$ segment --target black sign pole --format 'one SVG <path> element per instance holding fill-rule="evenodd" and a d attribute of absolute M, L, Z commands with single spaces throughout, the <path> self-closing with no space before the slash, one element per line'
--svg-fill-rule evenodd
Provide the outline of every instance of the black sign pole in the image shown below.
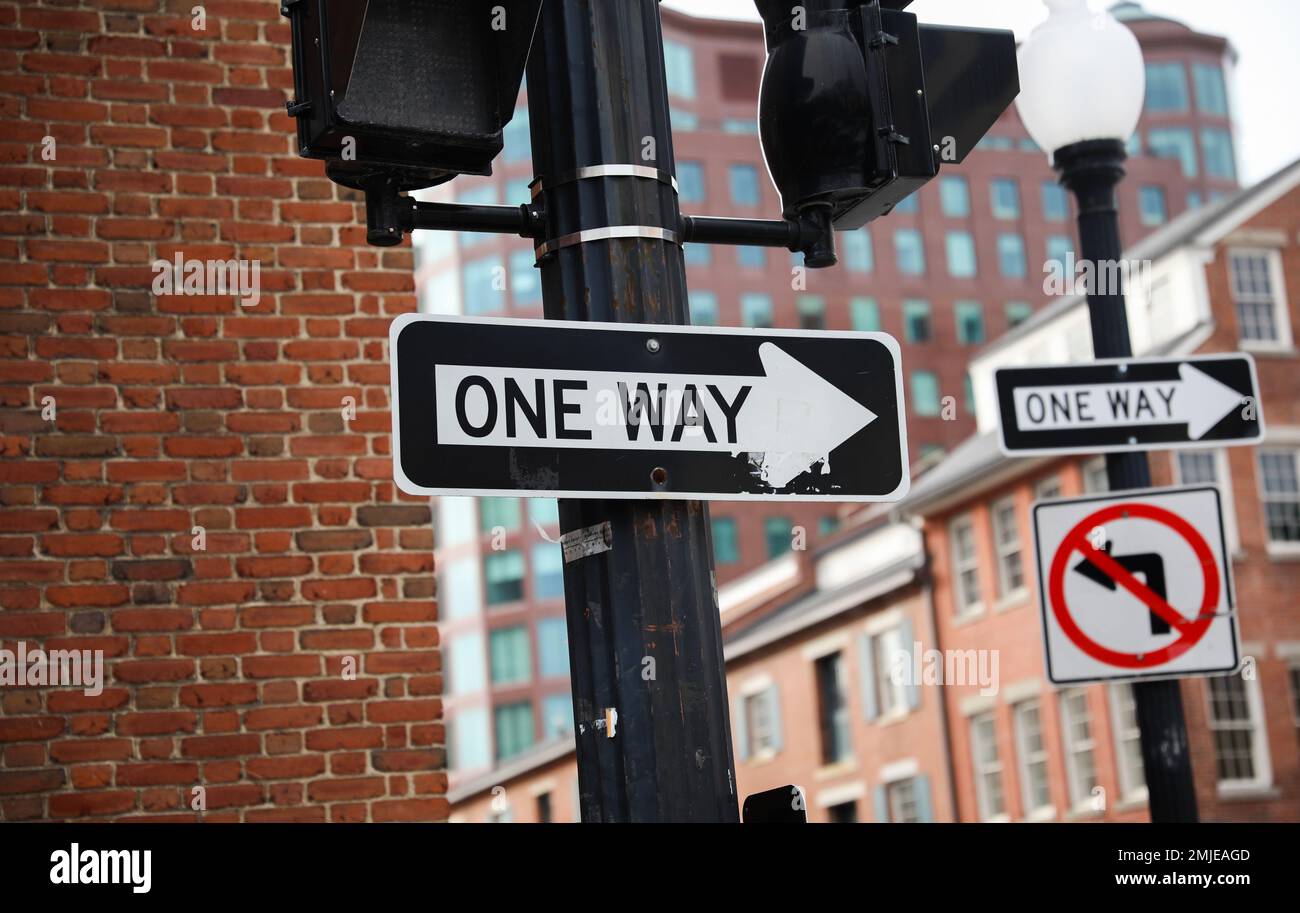
<path fill-rule="evenodd" d="M 565 562 L 565 585 L 582 820 L 738 822 L 720 623 L 714 586 L 708 511 L 702 502 L 670 500 L 621 501 L 567 500 L 560 504 L 561 526 L 568 535 L 591 529 L 593 542 L 607 541 L 610 549 Z M 678 203 L 672 183 L 674 160 L 657 0 L 547 0 L 528 66 L 528 90 L 534 164 L 546 217 L 540 249 L 544 308 L 547 319 L 673 324 L 689 322 Z M 671 492 L 673 479 L 659 475 L 655 482 Z"/>
<path fill-rule="evenodd" d="M 1133 683 L 1151 820 L 1156 823 L 1196 822 L 1199 818 L 1179 679 L 1142 681 Z M 1115 190 L 1124 173 L 1125 145 L 1113 139 L 1078 143 L 1056 151 L 1055 160 L 1062 182 L 1074 192 L 1078 203 L 1081 258 L 1097 265 L 1116 263 L 1123 257 Z M 1088 298 L 1094 353 L 1097 358 L 1125 358 L 1133 356 L 1123 289 L 1089 288 Z M 1151 487 L 1150 467 L 1145 452 L 1109 453 L 1106 458 L 1109 488 L 1116 491 Z"/>

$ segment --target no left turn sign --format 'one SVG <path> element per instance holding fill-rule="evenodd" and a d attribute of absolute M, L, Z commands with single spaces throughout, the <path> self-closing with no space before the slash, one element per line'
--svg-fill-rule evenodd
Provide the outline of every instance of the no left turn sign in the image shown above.
<path fill-rule="evenodd" d="M 1240 651 L 1218 489 L 1211 487 L 1133 491 L 1116 495 L 1044 502 L 1034 506 L 1034 529 L 1048 677 L 1056 685 L 1113 680 L 1223 674 L 1238 668 Z"/>

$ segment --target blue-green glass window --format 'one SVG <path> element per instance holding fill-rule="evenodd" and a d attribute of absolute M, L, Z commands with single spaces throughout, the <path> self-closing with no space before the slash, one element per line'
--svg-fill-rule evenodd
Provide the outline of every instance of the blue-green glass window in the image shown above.
<path fill-rule="evenodd" d="M 469 694 L 483 691 L 487 686 L 487 673 L 482 634 L 474 631 L 452 637 L 448 645 L 447 670 L 450 692 L 454 694 Z"/>
<path fill-rule="evenodd" d="M 731 164 L 728 169 L 731 200 L 737 206 L 757 206 L 760 201 L 760 187 L 758 171 L 755 166 L 746 164 Z"/>
<path fill-rule="evenodd" d="M 850 317 L 853 330 L 861 332 L 877 332 L 881 330 L 881 322 L 879 305 L 876 299 L 868 297 L 855 297 L 850 300 Z"/>
<path fill-rule="evenodd" d="M 825 300 L 822 296 L 812 295 L 799 295 L 797 302 L 797 309 L 799 320 L 799 328 L 806 330 L 817 330 L 825 328 L 825 321 L 826 305 Z"/>
<path fill-rule="evenodd" d="M 957 340 L 964 345 L 977 345 L 985 342 L 985 328 L 982 304 L 976 301 L 957 301 L 954 306 Z"/>
<path fill-rule="evenodd" d="M 531 159 L 530 125 L 528 109 L 527 105 L 521 105 L 515 109 L 514 115 L 503 131 L 504 148 L 503 157 L 506 162 L 526 161 Z"/>
<path fill-rule="evenodd" d="M 974 278 L 978 272 L 978 268 L 975 244 L 973 237 L 969 231 L 948 231 L 945 237 L 948 271 L 951 276 L 959 278 Z"/>
<path fill-rule="evenodd" d="M 1196 191 L 1189 191 L 1187 195 L 1187 209 L 1192 210 L 1199 208 L 1203 205 L 1203 198 L 1200 192 Z"/>
<path fill-rule="evenodd" d="M 990 199 L 992 212 L 995 218 L 1007 220 L 1018 218 L 1021 212 L 1018 182 L 1012 178 L 994 178 L 990 184 Z"/>
<path fill-rule="evenodd" d="M 676 176 L 679 192 L 681 202 L 696 203 L 703 202 L 706 195 L 704 169 L 702 163 L 695 161 L 678 161 L 677 166 L 677 172 Z"/>
<path fill-rule="evenodd" d="M 945 176 L 940 179 L 940 194 L 942 211 L 945 216 L 956 218 L 964 218 L 970 215 L 970 198 L 968 181 L 962 176 Z"/>
<path fill-rule="evenodd" d="M 504 268 L 500 258 L 495 256 L 467 262 L 462 269 L 462 292 L 464 311 L 467 315 L 478 315 L 501 311 L 505 306 L 503 288 Z"/>
<path fill-rule="evenodd" d="M 524 555 L 518 551 L 511 550 L 490 553 L 484 557 L 484 567 L 486 583 L 486 601 L 488 605 L 494 605 L 522 600 L 524 584 Z"/>
<path fill-rule="evenodd" d="M 558 501 L 551 498 L 527 498 L 529 518 L 531 522 L 546 527 L 555 526 L 559 524 Z"/>
<path fill-rule="evenodd" d="M 447 720 L 447 749 L 452 769 L 459 771 L 477 770 L 488 767 L 491 763 L 489 721 L 486 708 L 464 708 Z"/>
<path fill-rule="evenodd" d="M 840 528 L 841 524 L 840 517 L 833 515 L 824 515 L 818 519 L 818 527 L 819 535 L 823 536 L 827 536 L 833 533 Z"/>
<path fill-rule="evenodd" d="M 1206 174 L 1212 177 L 1228 180 L 1236 180 L 1235 159 L 1231 136 L 1228 131 L 1217 128 L 1206 128 L 1201 131 L 1202 150 Z"/>
<path fill-rule="evenodd" d="M 496 740 L 496 757 L 498 761 L 504 761 L 523 752 L 533 745 L 535 737 L 534 719 L 531 702 L 525 701 L 496 707 L 494 713 Z"/>
<path fill-rule="evenodd" d="M 1047 260 L 1060 264 L 1058 275 L 1067 276 L 1071 274 L 1071 256 L 1073 252 L 1073 241 L 1069 236 L 1059 235 L 1052 235 L 1047 238 L 1046 247 Z"/>
<path fill-rule="evenodd" d="M 1161 128 L 1150 130 L 1148 134 L 1148 144 L 1152 154 L 1159 157 L 1176 159 L 1180 161 L 1184 175 L 1190 178 L 1198 176 L 1197 152 L 1195 140 L 1191 131 L 1185 128 Z"/>
<path fill-rule="evenodd" d="M 895 232 L 894 238 L 897 268 L 902 275 L 919 276 L 925 274 L 925 259 L 923 238 L 921 232 L 915 229 L 900 229 Z"/>
<path fill-rule="evenodd" d="M 745 245 L 736 248 L 736 258 L 739 266 L 750 268 L 762 268 L 766 266 L 766 251 L 761 247 Z"/>
<path fill-rule="evenodd" d="M 542 301 L 540 278 L 540 273 L 535 264 L 535 255 L 530 251 L 511 252 L 509 260 L 511 293 L 515 307 L 525 307 L 538 304 Z"/>
<path fill-rule="evenodd" d="M 508 530 L 516 530 L 520 528 L 522 515 L 522 508 L 518 498 L 485 497 L 480 500 L 480 530 L 484 533 L 491 533 L 498 527 Z"/>
<path fill-rule="evenodd" d="M 870 272 L 874 267 L 874 254 L 871 236 L 866 228 L 856 230 L 843 233 L 838 236 L 843 248 L 845 265 L 848 270 L 854 272 Z"/>
<path fill-rule="evenodd" d="M 740 298 L 742 321 L 746 327 L 771 328 L 773 321 L 773 304 L 770 296 L 762 293 L 744 293 Z"/>
<path fill-rule="evenodd" d="M 685 263 L 689 266 L 709 266 L 712 261 L 712 245 L 692 242 L 684 245 L 684 253 Z"/>
<path fill-rule="evenodd" d="M 1005 304 L 1005 314 L 1008 328 L 1013 328 L 1026 321 L 1032 316 L 1033 311 L 1031 303 L 1020 301 L 1012 301 Z"/>
<path fill-rule="evenodd" d="M 675 108 L 670 108 L 670 125 L 673 130 L 680 132 L 693 132 L 699 128 L 699 117 L 694 113 Z"/>
<path fill-rule="evenodd" d="M 522 204 L 531 202 L 532 196 L 529 179 L 523 178 L 518 178 L 507 181 L 505 188 L 505 203 L 512 205 Z"/>
<path fill-rule="evenodd" d="M 541 618 L 537 623 L 539 675 L 543 678 L 565 677 L 569 675 L 569 664 L 566 621 L 563 617 Z"/>
<path fill-rule="evenodd" d="M 905 336 L 906 341 L 913 343 L 928 342 L 932 337 L 931 306 L 929 301 L 918 299 L 906 299 L 903 304 L 903 309 Z"/>
<path fill-rule="evenodd" d="M 1018 143 L 1018 147 L 1021 152 L 1041 153 L 1043 151 L 1033 139 L 1029 137 L 1022 137 Z"/>
<path fill-rule="evenodd" d="M 1163 62 L 1146 64 L 1146 107 L 1149 112 L 1180 112 L 1187 111 L 1189 106 L 1188 91 L 1185 69 L 1181 62 Z"/>
<path fill-rule="evenodd" d="M 494 684 L 510 684 L 530 681 L 532 677 L 530 653 L 531 647 L 527 628 L 522 625 L 495 629 L 490 632 L 490 649 L 491 679 Z"/>
<path fill-rule="evenodd" d="M 784 554 L 793 548 L 793 523 L 788 517 L 772 516 L 764 519 L 764 532 L 768 558 L 772 559 Z"/>
<path fill-rule="evenodd" d="M 914 371 L 911 376 L 911 396 L 913 412 L 921 416 L 936 416 L 940 414 L 940 403 L 939 382 L 936 374 L 928 371 Z"/>
<path fill-rule="evenodd" d="M 919 210 L 918 194 L 914 192 L 907 197 L 897 203 L 892 210 L 893 213 L 908 214 L 916 214 Z"/>
<path fill-rule="evenodd" d="M 1197 63 L 1192 66 L 1198 107 L 1200 111 L 1213 115 L 1227 117 L 1229 112 L 1226 88 L 1223 70 L 1220 65 Z"/>
<path fill-rule="evenodd" d="M 967 412 L 972 415 L 976 412 L 975 405 L 975 401 L 972 378 L 968 371 L 964 378 L 964 405 Z"/>
<path fill-rule="evenodd" d="M 563 554 L 559 543 L 541 542 L 533 545 L 531 551 L 532 592 L 535 599 L 550 599 L 564 597 Z"/>
<path fill-rule="evenodd" d="M 440 611 L 450 620 L 472 617 L 482 612 L 483 598 L 478 562 L 473 556 L 452 561 L 444 561 L 439 571 L 439 581 Z"/>
<path fill-rule="evenodd" d="M 556 739 L 562 735 L 573 731 L 573 710 L 572 699 L 569 694 L 552 694 L 544 697 L 542 701 L 543 721 L 543 737 L 547 740 Z"/>
<path fill-rule="evenodd" d="M 693 51 L 691 47 L 670 39 L 665 39 L 663 43 L 665 67 L 667 79 L 667 87 L 669 94 L 685 98 L 694 98 L 696 94 L 695 76 Z"/>
<path fill-rule="evenodd" d="M 1067 191 L 1056 181 L 1044 181 L 1042 185 L 1042 206 L 1044 219 L 1051 221 L 1065 221 L 1069 215 L 1069 205 Z"/>
<path fill-rule="evenodd" d="M 1140 131 L 1135 131 L 1126 142 L 1126 152 L 1129 157 L 1137 157 L 1144 154 L 1144 150 L 1141 133 Z"/>
<path fill-rule="evenodd" d="M 749 118 L 742 118 L 728 117 L 723 120 L 722 127 L 723 131 L 727 133 L 738 134 L 758 134 L 758 125 L 756 120 Z"/>
<path fill-rule="evenodd" d="M 1142 224 L 1149 226 L 1162 225 L 1168 218 L 1168 211 L 1165 191 L 1161 186 L 1148 185 L 1139 187 L 1139 205 Z"/>
<path fill-rule="evenodd" d="M 740 551 L 737 522 L 734 518 L 726 517 L 713 517 L 712 522 L 712 531 L 715 563 L 724 564 L 730 564 L 737 563 L 740 559 Z"/>
<path fill-rule="evenodd" d="M 717 294 L 701 290 L 688 292 L 690 318 L 692 323 L 701 326 L 716 326 L 719 322 L 719 307 Z"/>
<path fill-rule="evenodd" d="M 999 234 L 997 241 L 997 245 L 1001 275 L 1010 278 L 1024 278 L 1027 274 L 1027 264 L 1025 246 L 1023 238 L 1017 234 Z"/>

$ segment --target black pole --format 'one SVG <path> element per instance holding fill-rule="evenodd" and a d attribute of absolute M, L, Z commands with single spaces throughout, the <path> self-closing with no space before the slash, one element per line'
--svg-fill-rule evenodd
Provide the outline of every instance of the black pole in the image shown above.
<path fill-rule="evenodd" d="M 1138 681 L 1133 684 L 1151 819 L 1155 823 L 1197 822 L 1198 811 L 1179 679 L 1157 681 Z M 1086 141 L 1057 150 L 1055 160 L 1063 184 L 1075 194 L 1079 210 L 1080 258 L 1098 265 L 1118 263 L 1123 256 L 1115 188 L 1124 176 L 1125 146 L 1120 140 Z M 1087 290 L 1094 352 L 1096 358 L 1126 358 L 1132 354 L 1124 291 L 1118 288 L 1097 288 Z M 1151 487 L 1151 474 L 1145 452 L 1108 454 L 1106 460 L 1109 488 L 1114 491 Z M 1096 269 L 1093 276 L 1120 276 L 1122 271 Z"/>
<path fill-rule="evenodd" d="M 561 526 L 567 535 L 590 530 L 590 541 L 609 547 L 565 562 L 565 586 L 582 820 L 738 822 L 720 626 L 713 581 L 708 512 L 701 502 L 668 500 L 617 501 L 565 500 L 560 504 Z M 548 318 L 680 325 L 688 321 L 685 269 L 679 240 L 680 214 L 672 180 L 674 161 L 657 0 L 546 0 L 527 70 L 534 164 L 546 223 L 540 241 L 544 311 Z M 650 461 L 644 469 L 668 493 L 672 483 Z M 645 455 L 630 451 L 610 458 L 641 459 Z M 658 352 L 657 340 L 647 339 L 647 351 Z"/>

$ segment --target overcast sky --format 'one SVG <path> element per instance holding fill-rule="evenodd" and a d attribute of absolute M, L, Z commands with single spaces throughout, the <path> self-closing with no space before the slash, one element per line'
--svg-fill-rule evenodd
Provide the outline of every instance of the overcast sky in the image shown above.
<path fill-rule="evenodd" d="M 1175 18 L 1199 31 L 1226 36 L 1240 55 L 1232 89 L 1240 158 L 1241 181 L 1249 185 L 1300 157 L 1300 106 L 1295 99 L 1300 86 L 1300 0 L 1142 0 L 1143 7 L 1153 14 Z M 1022 39 L 1047 15 L 1043 0 L 916 0 L 910 8 L 923 22 L 1012 29 Z M 757 19 L 752 0 L 665 0 L 665 5 L 694 15 Z M 1090 0 L 1095 10 L 1112 5 L 1111 0 Z"/>

